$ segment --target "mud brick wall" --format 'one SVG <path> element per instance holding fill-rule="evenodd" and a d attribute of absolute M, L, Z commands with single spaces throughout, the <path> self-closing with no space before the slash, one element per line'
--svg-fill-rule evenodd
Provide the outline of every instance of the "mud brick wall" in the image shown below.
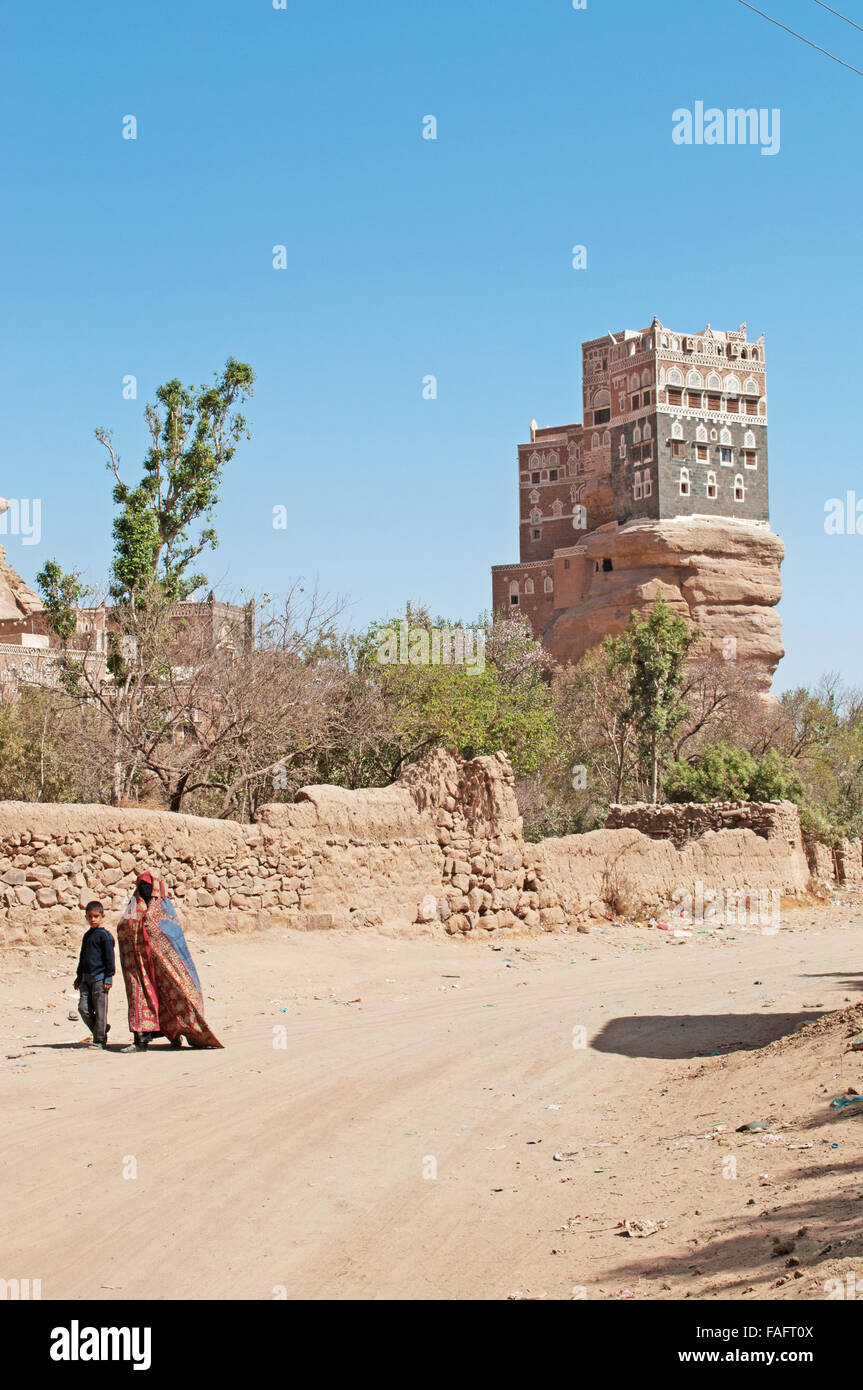
<path fill-rule="evenodd" d="M 784 895 L 804 892 L 811 877 L 793 804 L 613 808 L 612 820 L 631 818 L 637 823 L 526 845 L 510 765 L 503 753 L 467 761 L 436 749 L 389 788 L 359 791 L 323 786 L 304 789 L 293 804 L 264 806 L 253 825 L 153 811 L 92 806 L 0 803 L 0 945 L 77 944 L 82 929 L 84 904 L 95 897 L 104 903 L 110 926 L 131 897 L 137 873 L 146 868 L 166 881 L 186 925 L 197 932 L 245 930 L 281 925 L 309 929 L 341 927 L 444 930 L 452 934 L 506 928 L 552 930 L 581 919 L 602 904 L 634 913 L 668 904 L 675 890 L 693 891 L 696 882 L 723 889 L 779 889 Z M 835 860 L 846 882 L 863 882 L 861 843 L 849 842 Z"/>

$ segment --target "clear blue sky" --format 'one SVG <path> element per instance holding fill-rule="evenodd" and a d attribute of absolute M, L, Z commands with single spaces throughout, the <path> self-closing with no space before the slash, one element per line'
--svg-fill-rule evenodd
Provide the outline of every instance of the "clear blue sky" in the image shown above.
<path fill-rule="evenodd" d="M 490 602 L 489 565 L 517 557 L 515 449 L 534 415 L 542 425 L 580 419 L 580 340 L 659 317 L 675 329 L 748 326 L 767 335 L 772 524 L 787 544 L 782 611 L 787 656 L 777 675 L 778 690 L 832 669 L 863 683 L 862 645 L 847 616 L 857 607 L 863 536 L 825 536 L 824 501 L 863 486 L 857 424 L 862 331 L 860 158 L 863 81 L 730 0 L 589 0 L 586 12 L 563 0 L 288 0 L 284 11 L 267 0 L 92 0 L 84 6 L 51 0 L 7 10 L 2 57 L 4 454 L 0 494 L 43 499 L 43 537 L 38 547 L 5 537 L 10 560 L 30 581 L 49 556 L 102 582 L 110 560 L 111 488 L 93 426 L 112 426 L 128 475 L 135 476 L 144 444 L 143 403 L 170 376 L 201 383 L 232 354 L 252 363 L 259 380 L 249 411 L 253 434 L 229 469 L 217 522 L 221 543 L 206 568 L 221 595 L 284 590 L 299 575 L 348 600 L 354 623 L 393 611 L 409 598 L 469 619 Z M 781 109 L 781 153 L 769 158 L 753 147 L 677 147 L 671 140 L 672 110 L 695 103 Z M 760 0 L 758 6 L 863 69 L 863 35 L 810 0 Z M 588 271 L 571 269 L 572 244 L 588 245 Z M 424 374 L 439 377 L 439 400 L 422 400 Z M 836 0 L 836 7 L 863 24 L 860 0 Z M 421 139 L 423 116 L 438 118 L 438 141 Z M 121 139 L 123 116 L 138 118 L 138 140 Z M 137 376 L 139 400 L 122 399 L 122 378 Z M 272 529 L 275 504 L 288 506 L 288 530 Z M 272 269 L 274 244 L 287 246 L 288 270 Z"/>

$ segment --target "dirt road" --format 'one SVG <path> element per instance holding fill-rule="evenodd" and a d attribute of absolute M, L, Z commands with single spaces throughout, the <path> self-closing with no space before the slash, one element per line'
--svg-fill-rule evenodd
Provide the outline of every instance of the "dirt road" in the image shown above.
<path fill-rule="evenodd" d="M 856 1202 L 863 1120 L 830 1116 L 827 1103 L 839 1086 L 863 1085 L 863 1061 L 830 1043 L 777 1055 L 752 1053 L 803 1022 L 860 999 L 863 922 L 859 904 L 792 911 L 775 937 L 726 932 L 675 940 L 655 931 L 607 925 L 591 934 L 489 941 L 271 932 L 192 941 L 222 1052 L 171 1051 L 157 1043 L 141 1056 L 79 1047 L 83 1026 L 68 1020 L 74 962 L 57 951 L 5 955 L 0 962 L 0 1103 L 4 1119 L 0 1158 L 3 1203 L 2 1278 L 41 1278 L 43 1298 L 402 1298 L 406 1299 L 824 1297 L 824 1279 L 862 1252 Z M 116 1049 L 128 1040 L 121 980 L 110 1003 Z M 668 1223 L 647 1239 L 620 1236 L 624 1218 Z M 771 1133 L 735 1134 L 738 1124 L 769 1116 Z M 778 1259 L 774 1247 L 789 1237 L 798 1253 Z"/>

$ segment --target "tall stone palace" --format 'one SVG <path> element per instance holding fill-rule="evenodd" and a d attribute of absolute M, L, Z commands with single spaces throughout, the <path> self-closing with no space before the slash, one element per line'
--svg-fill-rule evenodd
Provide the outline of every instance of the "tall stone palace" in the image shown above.
<path fill-rule="evenodd" d="M 701 627 L 704 647 L 730 659 L 745 661 L 765 694 L 783 652 L 777 604 L 781 596 L 780 565 L 785 549 L 769 525 L 764 335 L 750 343 L 744 323 L 735 331 L 672 332 L 655 317 L 648 329 L 622 331 L 583 343 L 583 423 L 541 428 L 532 422 L 530 442 L 518 446 L 520 562 L 492 567 L 494 612 L 522 612 L 549 650 L 562 661 L 576 661 L 607 634 L 624 630 L 632 610 L 646 612 L 658 596 Z"/>

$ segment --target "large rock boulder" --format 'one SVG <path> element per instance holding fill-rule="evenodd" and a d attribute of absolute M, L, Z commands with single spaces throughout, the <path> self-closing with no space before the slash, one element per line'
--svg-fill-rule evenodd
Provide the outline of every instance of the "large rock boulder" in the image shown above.
<path fill-rule="evenodd" d="M 645 614 L 660 596 L 672 609 L 701 626 L 705 648 L 747 663 L 765 694 L 782 655 L 781 621 L 774 608 L 781 597 L 780 565 L 784 555 L 784 543 L 764 524 L 715 518 L 680 518 L 664 521 L 640 520 L 591 532 L 583 541 L 591 575 L 586 592 L 577 605 L 557 610 L 544 634 L 544 642 L 561 661 L 576 661 L 607 634 L 619 634 L 626 626 L 632 609 Z M 611 560 L 612 570 L 603 569 L 602 560 Z"/>

